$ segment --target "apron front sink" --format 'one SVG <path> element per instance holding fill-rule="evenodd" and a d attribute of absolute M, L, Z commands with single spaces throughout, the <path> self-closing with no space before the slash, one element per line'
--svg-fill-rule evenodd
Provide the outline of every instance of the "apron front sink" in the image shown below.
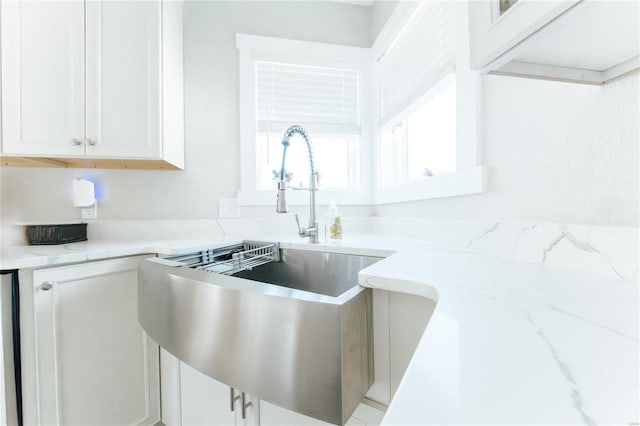
<path fill-rule="evenodd" d="M 292 249 L 279 249 L 278 259 L 229 276 L 185 267 L 179 262 L 150 259 L 140 261 L 138 292 L 139 321 L 147 333 L 165 349 L 184 362 L 219 381 L 271 403 L 334 424 L 343 425 L 361 401 L 373 381 L 371 290 L 357 286 L 357 272 L 381 258 Z"/>

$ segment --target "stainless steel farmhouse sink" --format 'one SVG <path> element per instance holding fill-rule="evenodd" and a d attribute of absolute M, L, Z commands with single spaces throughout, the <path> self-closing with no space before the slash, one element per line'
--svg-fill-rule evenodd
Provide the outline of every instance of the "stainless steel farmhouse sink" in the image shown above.
<path fill-rule="evenodd" d="M 350 417 L 373 381 L 371 302 L 371 290 L 357 286 L 357 272 L 381 258 L 292 249 L 280 249 L 277 243 L 253 242 L 239 242 L 234 244 L 166 258 L 153 258 L 140 261 L 138 293 L 139 322 L 151 337 L 179 359 L 213 378 L 258 398 L 318 419 L 341 425 Z"/>

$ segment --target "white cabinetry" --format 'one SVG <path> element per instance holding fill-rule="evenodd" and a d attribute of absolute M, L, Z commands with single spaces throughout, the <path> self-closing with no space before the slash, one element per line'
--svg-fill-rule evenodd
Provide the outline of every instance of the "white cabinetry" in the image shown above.
<path fill-rule="evenodd" d="M 160 420 L 159 381 L 159 347 L 143 331 L 137 320 L 137 258 L 123 258 L 33 271 L 21 272 L 23 389 L 25 424 L 38 425 L 88 424 L 95 425 L 121 425 L 154 424 Z"/>
<path fill-rule="evenodd" d="M 230 425 L 241 426 L 256 426 L 260 424 L 257 408 L 259 403 L 257 399 L 245 394 L 245 402 L 244 419 L 242 408 L 242 392 L 234 389 L 209 377 L 181 362 L 180 369 L 182 426 L 197 426 L 201 425 L 216 426 L 226 426 Z"/>
<path fill-rule="evenodd" d="M 183 168 L 182 2 L 155 0 L 118 2 L 107 1 L 79 2 L 11 1 L 1 4 L 2 33 L 2 154 L 11 157 L 48 157 L 72 167 Z"/>
<path fill-rule="evenodd" d="M 84 136 L 84 7 L 82 2 L 11 1 L 1 3 L 2 74 L 3 154 L 84 155 L 84 148 L 81 142 Z"/>
<path fill-rule="evenodd" d="M 246 407 L 244 420 L 242 414 L 241 390 L 234 390 L 233 411 L 230 387 L 209 377 L 178 360 L 166 351 L 161 350 L 163 378 L 162 384 L 163 406 L 163 423 L 168 426 L 230 425 L 241 426 L 330 426 L 330 424 L 257 399 L 245 394 L 245 403 L 250 405 Z M 361 403 L 346 424 L 352 426 L 379 425 L 383 416 L 383 412 Z"/>
<path fill-rule="evenodd" d="M 529 36 L 538 30 L 579 1 L 580 0 L 556 0 L 542 1 L 520 0 L 501 15 L 500 10 L 500 0 L 482 0 L 478 1 L 469 1 L 469 12 L 471 65 L 473 69 L 482 69 Z"/>
<path fill-rule="evenodd" d="M 161 61 L 161 3 L 157 1 L 86 2 L 87 25 L 86 30 L 86 94 L 87 104 L 86 127 L 86 152 L 87 156 L 112 158 L 123 157 L 160 158 L 162 154 L 161 139 L 160 79 Z"/>
<path fill-rule="evenodd" d="M 519 0 L 503 14 L 499 13 L 499 0 L 469 1 L 471 64 L 473 69 L 491 73 L 548 79 L 591 84 L 603 84 L 640 68 L 640 3 L 636 1 L 614 0 L 607 1 L 589 0 L 572 0 L 550 1 Z"/>
<path fill-rule="evenodd" d="M 272 404 L 260 401 L 260 426 L 331 426 L 331 424 L 323 421 L 276 406 Z M 346 426 L 371 426 L 380 425 L 384 413 L 381 411 L 361 403 L 356 409 L 353 415 L 346 422 Z"/>

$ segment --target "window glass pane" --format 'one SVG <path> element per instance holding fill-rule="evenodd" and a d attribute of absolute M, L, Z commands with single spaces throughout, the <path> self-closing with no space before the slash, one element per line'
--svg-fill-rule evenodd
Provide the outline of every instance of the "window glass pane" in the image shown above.
<path fill-rule="evenodd" d="M 454 171 L 456 167 L 456 96 L 455 80 L 446 78 L 436 89 L 437 93 L 417 111 L 410 115 L 408 119 L 407 138 L 408 179 L 412 180 L 433 174 Z"/>
<path fill-rule="evenodd" d="M 319 184 L 321 188 L 334 189 L 357 189 L 358 183 L 356 177 L 360 174 L 357 165 L 357 149 L 359 138 L 342 136 L 312 136 L 312 143 L 316 168 L 320 175 Z M 257 133 L 258 151 L 262 151 L 262 157 L 265 161 L 258 173 L 258 183 L 259 189 L 274 189 L 276 184 L 273 178 L 273 169 L 279 172 L 282 162 L 283 147 L 281 143 L 282 133 Z M 292 173 L 291 186 L 309 186 L 310 167 L 306 144 L 303 139 L 298 136 L 293 136 L 287 149 L 286 168 L 287 172 Z"/>
<path fill-rule="evenodd" d="M 413 1 L 414 8 L 403 27 L 383 53 L 378 62 L 378 79 L 380 99 L 380 118 L 382 123 L 386 124 L 416 101 L 446 75 L 455 69 L 456 45 L 456 24 L 457 8 L 456 1 Z"/>
<path fill-rule="evenodd" d="M 259 132 L 278 132 L 283 131 L 292 124 L 299 124 L 314 135 L 322 134 L 341 135 L 356 135 L 360 133 L 359 110 L 359 71 L 351 69 L 344 69 L 255 61 L 256 71 L 257 128 Z"/>
<path fill-rule="evenodd" d="M 256 61 L 256 135 L 257 183 L 258 189 L 270 189 L 274 188 L 273 170 L 280 171 L 283 149 L 281 142 L 282 134 L 290 125 L 297 124 L 302 126 L 311 134 L 316 168 L 320 175 L 319 184 L 320 188 L 341 189 L 358 189 L 360 126 L 359 98 L 360 70 Z M 291 185 L 308 187 L 310 171 L 307 149 L 303 139 L 295 135 L 287 151 L 286 169 L 292 176 Z"/>

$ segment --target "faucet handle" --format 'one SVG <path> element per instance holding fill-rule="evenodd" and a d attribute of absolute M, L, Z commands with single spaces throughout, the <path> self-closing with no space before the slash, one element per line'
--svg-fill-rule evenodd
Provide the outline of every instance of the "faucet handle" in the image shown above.
<path fill-rule="evenodd" d="M 272 169 L 272 179 L 277 182 L 281 180 L 280 179 L 281 174 L 279 170 Z M 293 177 L 293 173 L 291 172 L 287 172 L 285 169 L 284 175 L 284 179 L 287 183 L 291 182 L 291 181 Z"/>
<path fill-rule="evenodd" d="M 295 219 L 297 224 L 299 236 L 305 237 L 306 235 L 306 234 L 305 230 L 301 227 L 298 214 L 295 214 Z"/>

